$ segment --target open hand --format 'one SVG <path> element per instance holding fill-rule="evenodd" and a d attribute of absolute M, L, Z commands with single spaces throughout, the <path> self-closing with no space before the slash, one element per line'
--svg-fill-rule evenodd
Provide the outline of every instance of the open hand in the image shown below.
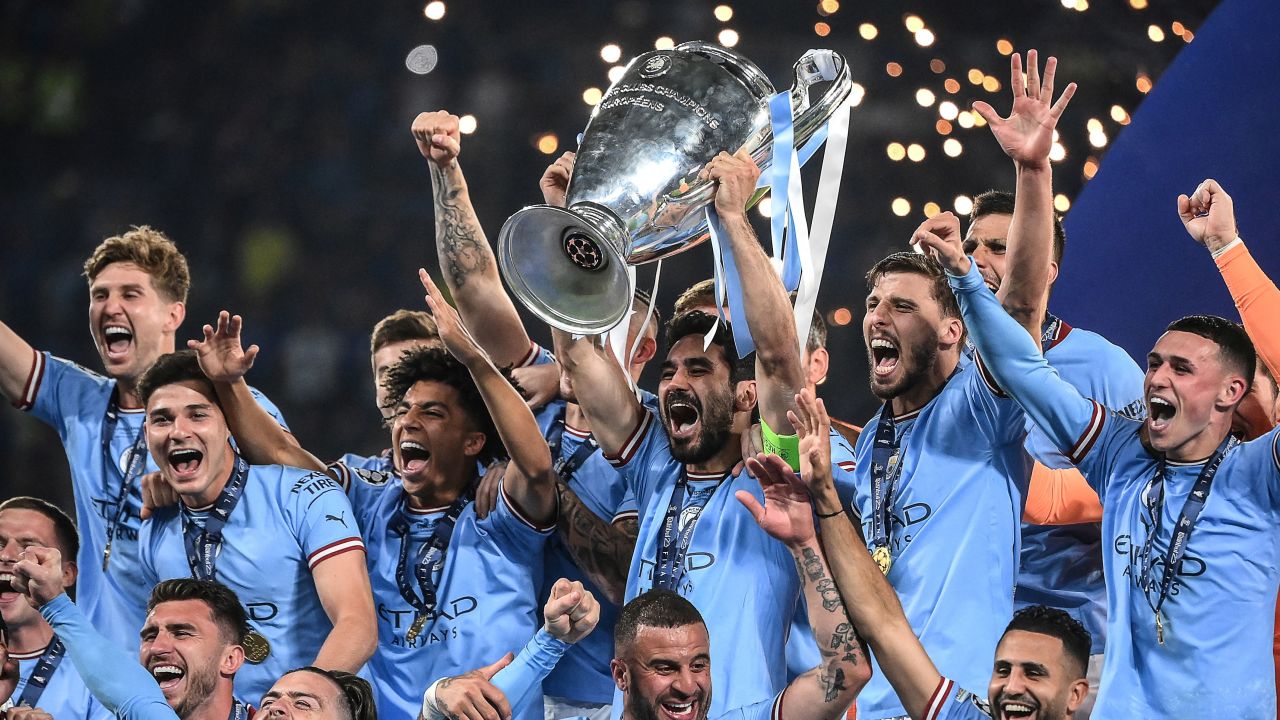
<path fill-rule="evenodd" d="M 436 323 L 438 333 L 447 350 L 457 359 L 468 367 L 477 362 L 488 362 L 488 357 L 468 331 L 456 309 L 445 300 L 442 294 L 425 269 L 419 268 L 419 278 L 427 294 L 424 299 Z"/>
<path fill-rule="evenodd" d="M 746 463 L 762 486 L 765 502 L 762 506 L 750 492 L 741 489 L 734 495 L 746 507 L 760 527 L 771 536 L 789 546 L 799 546 L 813 540 L 815 536 L 812 504 L 809 493 L 804 484 L 786 462 L 776 455 L 759 454 Z"/>
<path fill-rule="evenodd" d="M 1046 61 L 1043 82 L 1039 76 L 1037 51 L 1033 49 L 1027 52 L 1027 76 L 1024 81 L 1021 57 L 1015 52 L 1011 59 L 1011 84 L 1013 104 L 1008 118 L 1001 118 L 991 105 L 983 101 L 974 102 L 973 107 L 987 122 L 1003 151 L 1022 168 L 1041 169 L 1049 167 L 1049 154 L 1057 121 L 1077 89 L 1075 83 L 1068 84 L 1059 99 L 1051 105 L 1057 61 L 1053 56 Z"/>
<path fill-rule="evenodd" d="M 242 349 L 241 332 L 243 322 L 240 315 L 232 315 L 223 309 L 219 314 L 216 327 L 207 324 L 203 326 L 203 340 L 189 340 L 187 346 L 196 351 L 201 370 L 214 383 L 232 383 L 244 377 L 252 367 L 259 350 L 258 345 L 252 345 L 246 350 Z"/>
<path fill-rule="evenodd" d="M 1195 241 L 1213 252 L 1235 240 L 1238 236 L 1232 199 L 1215 179 L 1205 179 L 1190 196 L 1179 194 L 1177 203 L 1179 215 L 1187 231 Z"/>

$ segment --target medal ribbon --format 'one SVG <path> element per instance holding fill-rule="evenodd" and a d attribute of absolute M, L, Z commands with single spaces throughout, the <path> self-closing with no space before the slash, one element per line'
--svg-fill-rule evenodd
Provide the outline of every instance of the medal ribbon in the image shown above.
<path fill-rule="evenodd" d="M 1207 501 L 1213 480 L 1224 458 L 1239 441 L 1230 434 L 1205 464 L 1184 503 L 1178 520 L 1173 530 L 1159 582 L 1158 596 L 1155 602 L 1151 602 L 1150 587 L 1155 583 L 1152 577 L 1154 569 L 1154 544 L 1162 526 L 1164 491 L 1164 479 L 1167 467 L 1164 459 L 1159 462 L 1157 470 L 1143 492 L 1143 501 L 1150 515 L 1151 526 L 1141 551 L 1142 565 L 1139 581 L 1150 607 L 1158 617 L 1164 602 L 1170 592 L 1176 569 L 1185 555 L 1191 534 Z"/>
<path fill-rule="evenodd" d="M 891 534 L 892 510 L 892 499 L 901 470 L 902 463 L 899 456 L 899 439 L 896 433 L 896 425 L 887 403 L 878 421 L 873 447 L 873 459 L 871 471 L 873 508 L 872 513 L 872 546 L 876 548 L 883 547 L 888 548 Z"/>
<path fill-rule="evenodd" d="M 656 570 L 654 587 L 675 591 L 684 573 L 683 561 L 688 549 L 696 525 L 701 516 L 701 511 L 715 492 L 692 493 L 690 497 L 690 506 L 698 508 L 699 512 L 683 528 L 679 528 L 679 519 L 684 509 L 683 503 L 688 484 L 687 474 L 683 473 L 674 490 L 661 526 L 661 537 L 656 559 Z"/>
<path fill-rule="evenodd" d="M 391 531 L 402 539 L 396 573 L 396 579 L 400 595 L 415 609 L 418 618 L 430 618 L 437 604 L 437 595 L 432 568 L 445 557 L 455 524 L 462 511 L 472 500 L 474 486 L 457 498 L 434 527 L 432 535 L 419 551 L 419 557 L 413 568 L 413 574 L 422 593 L 420 598 L 409 581 L 409 558 L 411 542 L 409 521 L 405 517 L 407 510 L 407 498 L 402 499 L 402 507 L 390 524 Z"/>
<path fill-rule="evenodd" d="M 216 580 L 216 564 L 223 540 L 222 531 L 243 494 L 243 489 L 247 480 L 249 464 L 236 453 L 233 473 L 222 490 L 209 516 L 202 527 L 190 516 L 190 512 L 184 505 L 182 509 L 183 533 L 188 562 L 194 578 L 202 580 Z"/>
<path fill-rule="evenodd" d="M 145 432 L 140 432 L 128 453 L 120 489 L 114 501 L 111 514 L 107 520 L 106 537 L 103 555 L 103 571 L 107 570 L 115 536 L 124 518 L 130 486 L 133 480 L 141 474 L 147 455 L 145 440 Z M 103 423 L 102 442 L 102 449 L 104 461 L 104 473 L 118 467 L 109 448 L 119 422 L 118 386 L 113 391 L 107 407 Z"/>
<path fill-rule="evenodd" d="M 229 714 L 228 720 L 248 720 L 249 714 L 248 706 L 238 700 L 233 698 L 233 706 Z"/>
<path fill-rule="evenodd" d="M 35 668 L 32 672 L 21 696 L 16 706 L 37 707 L 39 700 L 64 656 L 65 656 L 65 647 L 61 640 L 55 635 L 40 657 Z"/>
<path fill-rule="evenodd" d="M 589 435 L 569 457 L 563 457 L 561 453 L 563 435 L 565 431 L 565 409 L 562 405 L 546 436 L 551 456 L 556 459 L 553 468 L 559 479 L 567 484 L 584 462 L 599 448 L 593 435 Z"/>

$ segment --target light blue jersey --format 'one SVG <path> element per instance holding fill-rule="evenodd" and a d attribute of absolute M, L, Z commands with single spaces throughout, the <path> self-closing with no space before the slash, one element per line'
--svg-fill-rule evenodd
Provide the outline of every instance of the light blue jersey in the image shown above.
<path fill-rule="evenodd" d="M 931 697 L 921 720 L 989 720 L 992 716 L 986 698 L 963 689 L 953 680 L 943 677 Z"/>
<path fill-rule="evenodd" d="M 1024 524 L 1015 611 L 1032 605 L 1043 605 L 1065 611 L 1083 624 L 1092 636 L 1091 654 L 1102 654 L 1105 642 L 1106 604 L 1100 522 L 1060 526 Z M 1042 338 L 1045 358 L 1061 377 L 1082 393 L 1125 415 L 1139 419 L 1145 414 L 1142 392 L 1144 373 L 1127 353 L 1101 336 L 1052 318 L 1046 326 L 1047 337 Z M 1028 420 L 1027 451 L 1044 466 L 1057 469 L 1072 467 L 1071 463 L 1045 435 Z"/>
<path fill-rule="evenodd" d="M 80 676 L 73 662 L 64 655 L 33 706 L 42 709 L 57 720 L 106 720 L 115 716 L 94 698 Z M 17 661 L 19 668 L 19 681 L 9 700 L 16 704 L 26 691 L 44 648 L 37 652 L 22 654 L 10 652 L 9 659 Z"/>
<path fill-rule="evenodd" d="M 980 351 L 999 382 L 1017 396 L 1033 420 L 1078 467 L 1099 494 L 1104 508 L 1103 528 L 1104 562 L 1109 610 L 1106 653 L 1100 689 L 1092 717 L 1101 720 L 1143 717 L 1198 717 L 1275 718 L 1276 710 L 1272 640 L 1280 558 L 1280 512 L 1280 464 L 1276 430 L 1226 451 L 1162 608 L 1164 643 L 1159 644 L 1153 607 L 1159 595 L 1158 587 L 1145 592 L 1139 584 L 1150 519 L 1142 498 L 1157 472 L 1159 461 L 1142 443 L 1141 423 L 1109 411 L 1062 380 L 1028 340 L 1021 337 L 976 273 L 950 280 Z M 1158 580 L 1178 516 L 1205 463 L 1184 465 L 1168 462 L 1164 482 L 1163 521 L 1151 551 Z"/>
<path fill-rule="evenodd" d="M 138 560 L 138 534 L 141 523 L 141 488 L 136 476 L 127 491 L 123 493 L 124 467 L 142 432 L 144 409 L 121 409 L 109 446 L 112 467 L 107 467 L 102 443 L 108 405 L 115 390 L 116 382 L 66 360 L 38 351 L 21 399 L 15 404 L 53 427 L 60 436 L 69 462 L 80 541 L 77 588 L 82 610 L 105 634 L 126 649 L 136 651 L 151 586 L 144 577 Z M 103 572 L 103 558 L 108 528 L 115 521 L 119 500 L 124 499 L 114 537 L 108 569 Z M 286 429 L 278 409 L 254 389 L 255 399 Z M 147 457 L 143 472 L 159 470 L 153 461 Z M 145 457 L 146 448 L 144 443 L 138 445 Z"/>
<path fill-rule="evenodd" d="M 784 690 L 787 672 L 785 646 L 799 591 L 799 582 L 792 557 L 784 545 L 767 535 L 733 495 L 743 489 L 764 502 L 760 484 L 744 472 L 730 477 L 687 474 L 684 465 L 672 456 L 667 434 L 655 414 L 646 410 L 618 457 L 609 460 L 622 471 L 640 509 L 639 533 L 626 590 L 627 601 L 655 586 L 655 566 L 665 516 L 679 482 L 687 476 L 690 491 L 683 493 L 680 527 L 696 519 L 688 550 L 678 571 L 684 571 L 674 590 L 689 600 L 707 620 L 710 637 L 714 693 L 709 715 L 715 717 L 737 708 L 768 700 Z M 695 498 L 706 503 L 700 513 L 695 513 L 691 503 Z M 615 716 L 620 710 L 621 695 L 615 696 Z"/>
<path fill-rule="evenodd" d="M 245 608 L 251 626 L 269 642 L 270 654 L 262 664 L 245 663 L 235 677 L 235 695 L 256 701 L 286 672 L 312 663 L 333 628 L 315 588 L 312 572 L 318 564 L 344 553 L 364 550 L 352 509 L 340 486 L 324 473 L 280 466 L 250 466 L 243 494 L 222 531 L 223 541 L 216 563 L 216 579 L 234 591 Z M 141 526 L 140 557 L 148 589 L 163 579 L 193 577 L 184 542 L 182 514 L 186 513 L 201 527 L 209 514 L 171 506 L 158 511 Z"/>
<path fill-rule="evenodd" d="M 510 651 L 517 651 L 539 626 L 537 591 L 542 580 L 543 548 L 553 528 L 538 528 L 517 514 L 502 490 L 493 511 L 481 521 L 470 503 L 459 514 L 442 564 L 432 570 L 438 597 L 435 614 L 411 643 L 407 638 L 417 611 L 401 594 L 396 580 L 402 541 L 392 528 L 399 517 L 408 522 L 411 560 L 429 537 L 446 509 L 418 511 L 408 507 L 400 479 L 389 473 L 354 469 L 339 464 L 331 467 L 340 474 L 368 548 L 368 565 L 378 623 L 379 645 L 368 664 L 381 716 L 415 718 L 421 706 L 423 690 L 436 678 L 458 675 L 492 662 Z M 540 692 L 512 711 L 516 720 L 538 720 L 543 715 Z M 413 590 L 421 596 L 416 582 L 411 581 Z"/>
<path fill-rule="evenodd" d="M 898 593 L 906 616 L 939 670 L 973 691 L 988 686 L 990 662 L 973 663 L 973 658 L 992 658 L 999 639 L 1012 616 L 1021 514 L 1031 464 L 1023 448 L 1025 418 L 1018 405 L 998 391 L 981 371 L 981 362 L 962 363 L 936 396 L 921 408 L 894 420 L 902 468 L 892 496 L 889 548 L 893 563 L 887 577 Z M 883 408 L 867 424 L 856 445 L 858 504 L 868 545 L 873 544 L 872 464 L 874 439 Z M 858 696 L 858 717 L 871 720 L 907 714 L 877 663 L 871 680 Z"/>
<path fill-rule="evenodd" d="M 549 597 L 551 587 L 559 577 L 579 581 L 600 601 L 600 621 L 593 632 L 570 647 L 543 683 L 544 693 L 549 696 L 581 702 L 604 704 L 612 702 L 615 686 L 609 670 L 610 661 L 614 656 L 614 629 L 620 609 L 578 567 L 562 538 L 557 533 L 548 543 L 545 555 L 544 581 L 539 596 L 539 602 L 544 604 Z M 606 523 L 634 515 L 634 506 L 623 507 L 628 487 L 621 475 L 604 457 L 597 447 L 580 464 L 567 483 L 586 508 Z M 537 412 L 537 419 L 545 437 L 550 441 L 556 433 L 557 425 L 563 427 L 558 461 L 569 462 L 589 440 L 589 432 L 564 424 L 565 402 L 557 399 Z M 642 390 L 641 402 L 648 408 L 657 409 L 657 397 Z"/>

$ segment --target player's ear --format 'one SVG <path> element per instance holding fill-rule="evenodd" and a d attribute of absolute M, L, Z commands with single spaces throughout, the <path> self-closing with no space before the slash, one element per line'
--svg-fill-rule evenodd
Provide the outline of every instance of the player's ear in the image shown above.
<path fill-rule="evenodd" d="M 166 333 L 175 333 L 184 321 L 186 312 L 185 303 L 180 301 L 176 301 L 168 304 L 166 321 L 163 328 Z"/>
<path fill-rule="evenodd" d="M 963 322 L 960 317 L 943 316 L 939 334 L 939 344 L 950 347 L 957 345 L 963 340 L 965 330 Z"/>
<path fill-rule="evenodd" d="M 807 381 L 814 385 L 818 385 L 824 382 L 827 376 L 829 369 L 829 354 L 825 347 L 818 347 L 810 351 L 806 351 L 806 361 L 805 368 Z"/>
<path fill-rule="evenodd" d="M 240 668 L 244 664 L 245 657 L 243 648 L 238 644 L 232 644 L 227 647 L 219 663 L 219 673 L 224 676 L 229 677 L 233 676 Z"/>
<path fill-rule="evenodd" d="M 1059 270 L 1058 262 L 1051 261 L 1049 267 L 1048 272 L 1047 285 L 1051 287 L 1055 283 Z"/>
<path fill-rule="evenodd" d="M 641 340 L 631 361 L 632 365 L 638 365 L 646 363 L 656 355 L 657 344 L 655 339 L 651 336 L 646 336 Z"/>
<path fill-rule="evenodd" d="M 62 564 L 62 576 L 64 588 L 70 588 L 75 585 L 78 574 L 78 564 L 73 560 L 63 559 Z"/>
<path fill-rule="evenodd" d="M 1226 375 L 1218 397 L 1219 405 L 1231 411 L 1250 393 L 1246 380 L 1239 374 L 1230 373 Z"/>
<path fill-rule="evenodd" d="M 473 431 L 468 433 L 464 436 L 463 445 L 463 451 L 466 456 L 471 457 L 478 457 L 483 450 L 488 439 L 484 432 Z"/>
<path fill-rule="evenodd" d="M 735 404 L 733 409 L 737 412 L 749 412 L 756 406 L 757 400 L 757 388 L 755 380 L 744 380 L 738 382 L 734 389 L 734 398 Z"/>
<path fill-rule="evenodd" d="M 625 692 L 629 689 L 629 676 L 625 664 L 620 660 L 615 658 L 610 660 L 610 671 L 613 679 L 618 690 Z"/>
<path fill-rule="evenodd" d="M 1086 679 L 1082 678 L 1073 682 L 1068 695 L 1067 702 L 1067 712 L 1073 714 L 1083 703 L 1089 692 L 1089 683 Z"/>

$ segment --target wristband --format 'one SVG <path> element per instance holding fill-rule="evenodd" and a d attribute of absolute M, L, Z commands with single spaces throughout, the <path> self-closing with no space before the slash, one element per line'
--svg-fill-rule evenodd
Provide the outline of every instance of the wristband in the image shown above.
<path fill-rule="evenodd" d="M 844 514 L 843 508 L 841 508 L 831 513 L 827 514 L 820 513 L 815 511 L 816 516 L 820 519 L 828 519 L 840 516 Z"/>
<path fill-rule="evenodd" d="M 781 435 L 772 430 L 762 416 L 761 421 L 761 433 L 763 449 L 765 453 L 778 455 L 790 466 L 793 471 L 800 472 L 800 462 L 799 439 L 797 434 Z"/>
<path fill-rule="evenodd" d="M 1227 244 L 1211 253 L 1211 257 L 1215 260 L 1237 245 L 1242 243 L 1243 241 L 1241 237 L 1237 236 L 1235 239 Z"/>
<path fill-rule="evenodd" d="M 436 694 L 437 689 L 440 679 L 436 679 L 427 689 L 424 694 L 423 703 L 420 718 L 426 720 L 443 717 L 438 708 Z"/>

